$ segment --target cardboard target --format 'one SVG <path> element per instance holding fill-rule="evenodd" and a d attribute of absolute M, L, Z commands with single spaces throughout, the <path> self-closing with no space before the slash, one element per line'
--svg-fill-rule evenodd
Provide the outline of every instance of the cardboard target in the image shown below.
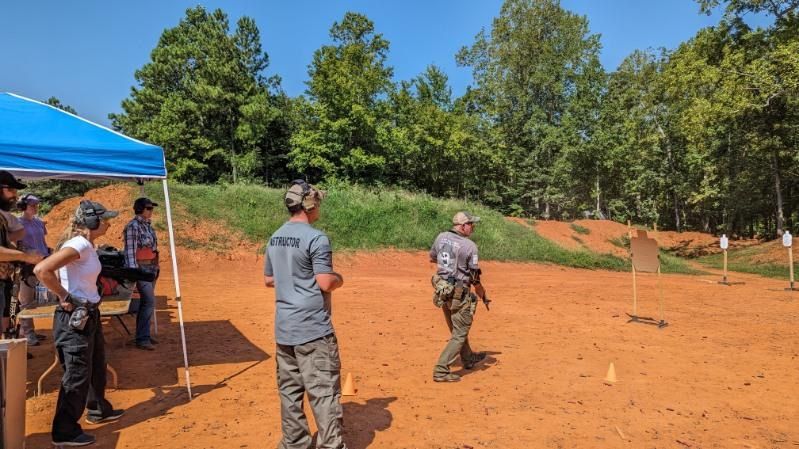
<path fill-rule="evenodd" d="M 727 236 L 724 234 L 723 234 L 720 239 L 720 248 L 724 250 L 728 249 L 729 245 L 729 242 Z"/>
<path fill-rule="evenodd" d="M 639 231 L 637 236 L 632 238 L 630 242 L 631 248 L 631 254 L 633 266 L 637 272 L 657 272 L 660 264 L 659 259 L 659 250 L 657 242 L 653 239 L 647 237 L 646 231 Z"/>

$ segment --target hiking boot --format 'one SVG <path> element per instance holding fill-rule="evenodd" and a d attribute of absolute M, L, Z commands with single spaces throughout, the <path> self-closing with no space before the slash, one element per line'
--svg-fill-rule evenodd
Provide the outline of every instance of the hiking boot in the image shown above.
<path fill-rule="evenodd" d="M 144 350 L 153 351 L 156 349 L 154 345 L 152 343 L 148 342 L 145 342 L 141 343 L 136 343 L 135 346 L 138 349 Z"/>
<path fill-rule="evenodd" d="M 115 409 L 102 417 L 98 417 L 87 415 L 85 422 L 92 424 L 96 424 L 104 422 L 111 421 L 118 419 L 126 412 L 122 409 Z"/>
<path fill-rule="evenodd" d="M 93 444 L 96 442 L 96 438 L 94 436 L 84 433 L 70 440 L 66 441 L 52 441 L 52 444 L 57 447 L 67 446 L 70 447 L 84 446 Z"/>
<path fill-rule="evenodd" d="M 487 356 L 487 352 L 478 352 L 472 354 L 472 357 L 468 361 L 464 363 L 464 369 L 472 369 L 478 364 L 484 360 Z"/>
<path fill-rule="evenodd" d="M 461 380 L 461 378 L 458 374 L 451 373 L 441 376 L 434 376 L 433 380 L 436 382 L 457 382 Z"/>

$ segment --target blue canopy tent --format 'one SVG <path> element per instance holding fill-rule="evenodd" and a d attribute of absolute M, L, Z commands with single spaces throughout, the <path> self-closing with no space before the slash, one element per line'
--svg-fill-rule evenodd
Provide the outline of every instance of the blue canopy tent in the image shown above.
<path fill-rule="evenodd" d="M 23 179 L 54 179 L 73 180 L 110 179 L 143 181 L 161 179 L 163 184 L 176 296 L 180 325 L 186 382 L 190 399 L 192 398 L 178 269 L 176 259 L 173 226 L 164 154 L 162 148 L 129 137 L 49 105 L 11 93 L 0 93 L 0 170 L 6 170 Z"/>

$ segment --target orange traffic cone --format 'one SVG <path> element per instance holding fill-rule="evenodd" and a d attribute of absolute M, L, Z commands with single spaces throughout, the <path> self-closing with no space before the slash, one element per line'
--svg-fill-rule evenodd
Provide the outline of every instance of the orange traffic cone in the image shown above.
<path fill-rule="evenodd" d="M 604 380 L 604 384 L 610 385 L 614 384 L 618 381 L 617 380 L 614 363 L 612 362 L 611 362 L 608 369 L 607 374 Z"/>
<path fill-rule="evenodd" d="M 351 373 L 348 373 L 345 379 L 342 389 L 342 396 L 353 396 L 356 394 L 356 390 L 354 384 Z"/>

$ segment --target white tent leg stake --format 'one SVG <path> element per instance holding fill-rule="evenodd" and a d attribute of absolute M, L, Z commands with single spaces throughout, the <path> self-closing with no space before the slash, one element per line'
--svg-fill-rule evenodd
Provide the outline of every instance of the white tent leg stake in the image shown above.
<path fill-rule="evenodd" d="M 184 323 L 179 278 L 179 273 L 177 263 L 173 225 L 171 210 L 171 206 L 166 178 L 163 181 L 163 187 L 166 206 L 172 265 L 178 312 L 184 363 L 184 371 L 189 400 L 192 400 L 191 384 L 190 377 Z"/>

